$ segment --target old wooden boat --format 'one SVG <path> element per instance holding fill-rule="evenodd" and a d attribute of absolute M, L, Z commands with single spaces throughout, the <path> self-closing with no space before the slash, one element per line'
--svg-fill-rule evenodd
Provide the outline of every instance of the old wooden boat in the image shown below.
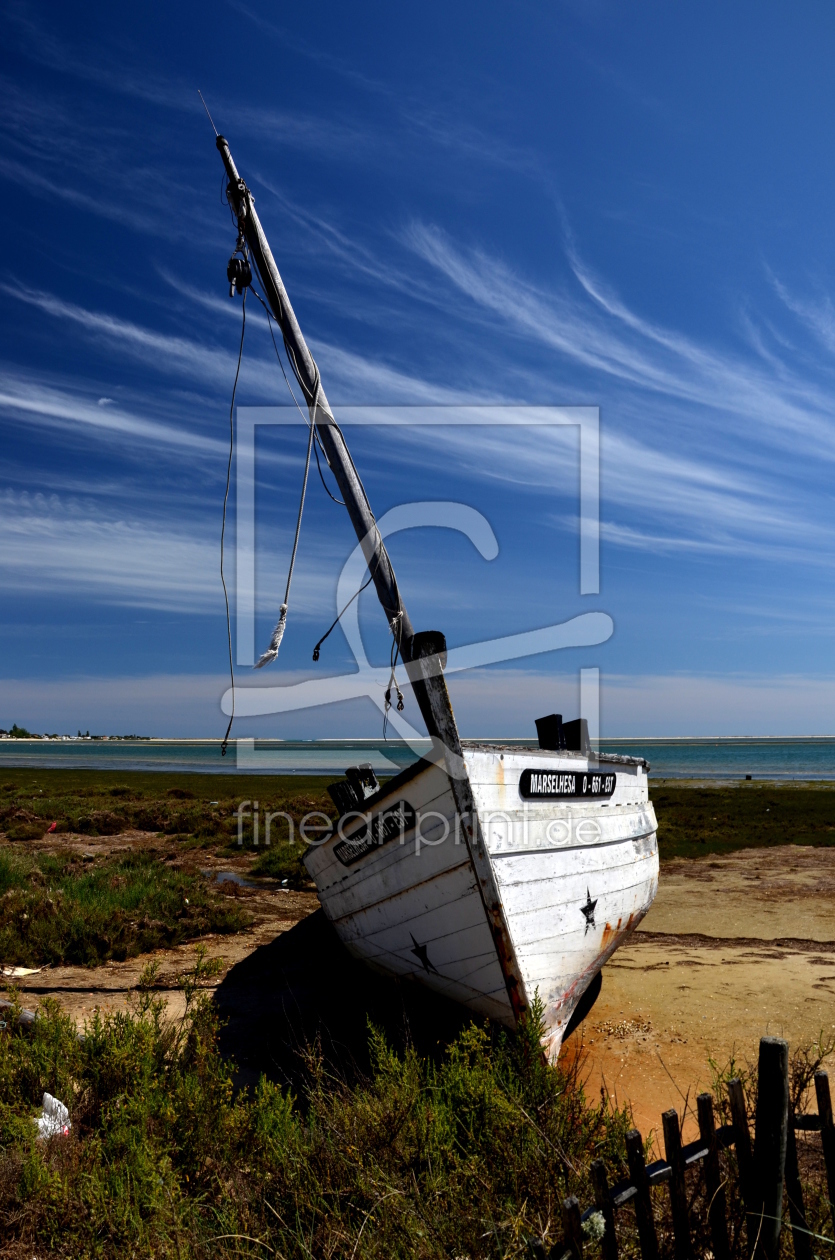
<path fill-rule="evenodd" d="M 253 263 L 309 410 L 312 440 L 318 442 L 337 481 L 393 638 L 393 659 L 401 657 L 433 747 L 430 753 L 380 787 L 369 767 L 355 767 L 331 790 L 341 815 L 333 832 L 310 849 L 305 859 L 325 912 L 350 951 L 378 970 L 417 981 L 511 1027 L 538 996 L 544 1006 L 545 1048 L 555 1057 L 565 1034 L 597 993 L 601 966 L 648 910 L 657 889 L 658 865 L 655 813 L 648 797 L 646 763 L 640 759 L 594 754 L 583 719 L 563 724 L 558 714 L 538 720 L 538 744 L 523 749 L 461 741 L 444 679 L 445 641 L 440 632 L 414 632 L 364 489 L 322 387 L 320 376 L 300 329 L 246 185 L 235 167 L 225 138 L 216 137 L 228 178 L 227 196 L 239 227 L 238 243 L 226 275 L 239 293 L 251 283 Z M 286 601 L 273 642 L 277 652 L 286 613 Z"/>
<path fill-rule="evenodd" d="M 410 977 L 510 1027 L 538 993 L 543 1004 L 547 1049 L 553 1058 L 573 1017 L 588 1008 L 602 965 L 648 910 L 657 889 L 658 864 L 655 815 L 648 799 L 646 765 L 640 760 L 565 750 L 521 749 L 462 741 L 461 753 L 466 779 L 452 780 L 444 763 L 419 762 L 379 787 L 368 770 L 350 775 L 372 791 L 345 812 L 335 833 L 305 857 L 325 911 L 350 951 L 376 969 Z M 472 798 L 472 810 L 462 816 L 456 798 L 462 790 Z"/>

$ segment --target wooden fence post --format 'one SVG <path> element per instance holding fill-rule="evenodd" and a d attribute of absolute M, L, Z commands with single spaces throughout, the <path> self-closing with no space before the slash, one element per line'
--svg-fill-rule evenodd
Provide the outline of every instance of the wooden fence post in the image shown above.
<path fill-rule="evenodd" d="M 570 1196 L 563 1201 L 562 1213 L 565 1253 L 570 1256 L 572 1260 L 582 1260 L 583 1254 L 583 1247 L 581 1217 L 579 1202 L 575 1196 Z"/>
<path fill-rule="evenodd" d="M 618 1249 L 614 1213 L 611 1201 L 610 1191 L 604 1162 L 598 1159 L 592 1162 L 590 1170 L 595 1194 L 595 1206 L 602 1215 L 605 1223 L 605 1230 L 601 1243 L 601 1248 L 603 1260 L 618 1260 Z M 725 1260 L 725 1257 L 717 1258 L 717 1260 Z"/>
<path fill-rule="evenodd" d="M 740 1078 L 734 1078 L 728 1082 L 727 1087 L 735 1139 L 734 1140 L 742 1199 L 746 1212 L 746 1226 L 750 1251 L 753 1249 L 757 1235 L 757 1223 L 755 1213 L 755 1200 L 752 1150 L 743 1088 Z"/>
<path fill-rule="evenodd" d="M 672 1213 L 676 1260 L 688 1260 L 691 1253 L 687 1198 L 685 1183 L 685 1169 L 678 1115 L 675 1109 L 670 1109 L 662 1114 L 662 1120 L 666 1160 L 671 1168 L 669 1187 L 670 1200 Z"/>
<path fill-rule="evenodd" d="M 641 1134 L 635 1129 L 631 1129 L 625 1137 L 631 1183 L 636 1187 L 635 1206 L 636 1220 L 643 1260 L 659 1260 L 658 1244 L 653 1215 L 649 1182 L 646 1171 Z"/>
<path fill-rule="evenodd" d="M 835 1232 L 835 1126 L 833 1126 L 833 1112 L 828 1075 L 826 1071 L 821 1070 L 815 1073 L 815 1086 L 819 1117 L 821 1122 L 821 1132 L 823 1151 L 827 1177 L 828 1194 L 833 1230 Z"/>
<path fill-rule="evenodd" d="M 786 1146 L 785 1177 L 786 1195 L 788 1202 L 794 1252 L 796 1260 L 812 1260 L 811 1237 L 806 1217 L 798 1163 L 796 1137 L 792 1113 L 788 1118 Z"/>
<path fill-rule="evenodd" d="M 788 1068 L 788 1043 L 781 1039 L 764 1036 L 760 1042 L 754 1152 L 755 1197 L 757 1217 L 754 1259 L 777 1260 L 782 1219 L 782 1204 L 786 1157 L 789 1099 Z"/>
<path fill-rule="evenodd" d="M 729 1260 L 729 1245 L 726 1216 L 726 1199 L 721 1174 L 718 1146 L 716 1136 L 712 1095 L 708 1093 L 702 1093 L 697 1098 L 697 1111 L 701 1141 L 708 1151 L 705 1160 L 705 1178 L 708 1207 L 708 1217 L 715 1260 Z"/>

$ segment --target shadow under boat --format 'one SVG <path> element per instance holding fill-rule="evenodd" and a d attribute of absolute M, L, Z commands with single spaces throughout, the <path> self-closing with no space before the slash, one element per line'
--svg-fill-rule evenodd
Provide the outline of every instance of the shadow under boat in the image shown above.
<path fill-rule="evenodd" d="M 473 1021 L 480 1022 L 473 1012 L 410 979 L 398 979 L 377 974 L 348 953 L 321 908 L 231 968 L 215 992 L 215 1005 L 222 1019 L 221 1051 L 236 1062 L 238 1084 L 254 1084 L 262 1074 L 283 1084 L 300 1085 L 305 1075 L 305 1051 L 315 1045 L 330 1066 L 349 1079 L 370 1072 L 369 1038 L 370 1024 L 382 1030 L 389 1044 L 401 1052 L 410 1044 L 422 1055 L 435 1058 Z M 566 1033 L 567 1037 L 590 1010 L 600 990 L 600 972 L 580 1003 Z"/>

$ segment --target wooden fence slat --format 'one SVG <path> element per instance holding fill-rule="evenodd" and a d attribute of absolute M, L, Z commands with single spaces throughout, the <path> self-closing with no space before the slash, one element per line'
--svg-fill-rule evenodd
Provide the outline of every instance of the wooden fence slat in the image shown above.
<path fill-rule="evenodd" d="M 787 1143 L 789 1094 L 788 1073 L 788 1043 L 780 1038 L 764 1037 L 760 1042 L 754 1152 L 755 1202 L 758 1217 L 754 1260 L 777 1260 L 782 1220 L 782 1207 Z"/>
<path fill-rule="evenodd" d="M 583 1260 L 583 1245 L 581 1215 L 578 1199 L 574 1196 L 570 1196 L 563 1201 L 562 1210 L 564 1241 L 564 1252 L 573 1260 Z"/>
<path fill-rule="evenodd" d="M 705 1165 L 705 1178 L 708 1206 L 708 1217 L 715 1260 L 727 1260 L 730 1254 L 726 1215 L 726 1197 L 722 1180 L 712 1094 L 703 1092 L 697 1098 L 697 1112 L 701 1141 L 706 1148 Z"/>
<path fill-rule="evenodd" d="M 633 1199 L 637 1193 L 636 1189 L 630 1181 L 618 1183 L 610 1192 L 612 1204 L 614 1208 L 620 1208 Z"/>
<path fill-rule="evenodd" d="M 649 1183 L 646 1173 L 642 1139 L 638 1131 L 634 1129 L 628 1132 L 625 1139 L 631 1180 L 636 1189 L 636 1194 L 634 1200 L 637 1226 L 643 1260 L 659 1260 L 658 1244 L 653 1214 Z"/>
<path fill-rule="evenodd" d="M 670 1180 L 672 1173 L 671 1165 L 664 1159 L 659 1159 L 646 1166 L 646 1173 L 650 1185 L 662 1184 Z"/>
<path fill-rule="evenodd" d="M 833 1113 L 828 1075 L 825 1070 L 817 1071 L 814 1078 L 819 1117 L 821 1122 L 822 1144 L 827 1177 L 828 1194 L 833 1228 L 835 1232 L 835 1126 L 833 1126 Z"/>
<path fill-rule="evenodd" d="M 687 1197 L 685 1183 L 685 1165 L 682 1147 L 678 1114 L 674 1108 L 663 1112 L 662 1121 L 666 1160 L 670 1164 L 671 1172 L 669 1191 L 672 1214 L 676 1260 L 689 1260 L 691 1249 Z"/>
<path fill-rule="evenodd" d="M 796 1260 L 812 1260 L 811 1238 L 806 1216 L 798 1163 L 796 1138 L 793 1124 L 788 1124 L 786 1144 L 785 1177 L 786 1196 L 788 1201 L 794 1251 Z"/>
<path fill-rule="evenodd" d="M 601 1243 L 601 1248 L 603 1260 L 618 1260 L 618 1248 L 614 1214 L 609 1186 L 604 1162 L 598 1159 L 592 1162 L 590 1171 L 595 1194 L 595 1206 L 602 1214 L 605 1224 L 605 1230 Z"/>
<path fill-rule="evenodd" d="M 686 1145 L 682 1148 L 682 1152 L 685 1164 L 688 1167 L 705 1159 L 708 1153 L 708 1149 L 704 1142 L 701 1138 Z"/>

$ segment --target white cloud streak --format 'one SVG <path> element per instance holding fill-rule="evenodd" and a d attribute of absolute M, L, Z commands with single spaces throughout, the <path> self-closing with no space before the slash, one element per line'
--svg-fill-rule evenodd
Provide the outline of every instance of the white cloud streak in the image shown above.
<path fill-rule="evenodd" d="M 128 410 L 110 400 L 105 406 L 79 393 L 47 385 L 0 366 L 0 408 L 14 414 L 28 424 L 37 424 L 76 433 L 86 430 L 132 440 L 137 444 L 176 449 L 215 457 L 222 456 L 228 451 L 228 442 L 190 431 L 182 427 L 153 420 Z"/>
<path fill-rule="evenodd" d="M 732 353 L 708 348 L 685 336 L 663 328 L 635 314 L 567 248 L 573 272 L 588 302 L 563 289 L 548 293 L 515 275 L 506 264 L 481 250 L 462 251 L 440 229 L 414 222 L 403 236 L 409 247 L 472 301 L 477 309 L 491 312 L 519 334 L 560 352 L 570 361 L 640 389 L 708 409 L 712 419 L 731 414 L 752 424 L 761 438 L 765 432 L 773 444 L 796 451 L 799 441 L 819 459 L 835 460 L 835 427 L 832 423 L 833 390 L 821 388 L 786 366 L 782 373 L 765 372 L 761 366 Z"/>
<path fill-rule="evenodd" d="M 0 498 L 0 584 L 7 592 L 50 593 L 51 597 L 80 594 L 113 604 L 161 609 L 170 611 L 217 612 L 221 606 L 217 540 L 196 527 L 192 535 L 182 521 L 174 528 L 168 523 L 149 523 L 104 513 L 57 497 L 6 491 Z"/>
<path fill-rule="evenodd" d="M 776 729 L 786 735 L 834 734 L 835 680 L 832 676 L 697 673 L 625 675 L 601 673 L 601 733 L 603 738 L 650 737 L 746 736 L 771 735 Z M 532 735 L 533 715 L 551 710 L 574 713 L 580 709 L 578 676 L 540 670 L 489 670 L 472 671 L 450 679 L 450 690 L 460 728 L 469 736 Z M 496 714 L 501 714 L 501 729 L 497 729 Z"/>
<path fill-rule="evenodd" d="M 198 614 L 222 614 L 223 604 L 219 573 L 219 534 L 217 516 L 209 521 L 204 516 L 172 522 L 169 516 L 152 519 L 65 497 L 8 490 L 0 493 L 0 589 L 8 593 L 46 594 L 52 598 L 81 595 L 101 603 Z M 334 605 L 339 561 L 330 548 L 308 543 L 305 559 L 294 578 L 294 617 L 328 617 Z M 283 590 L 291 535 L 285 530 L 284 545 L 275 547 L 258 562 L 259 609 L 270 614 L 277 605 L 274 592 Z M 234 599 L 235 552 L 234 529 L 230 529 L 226 554 L 227 581 Z"/>
<path fill-rule="evenodd" d="M 82 329 L 88 336 L 109 341 L 116 349 L 181 380 L 184 376 L 204 387 L 229 389 L 234 378 L 237 354 L 178 335 L 157 332 L 134 322 L 82 307 L 46 292 L 26 288 L 13 290 L 0 282 L 0 291 Z M 464 402 L 462 394 L 417 378 L 375 359 L 368 358 L 323 340 L 309 339 L 330 385 L 343 395 L 344 402 L 354 398 L 362 402 Z M 271 348 L 266 357 L 245 350 L 242 387 L 259 401 L 293 403 Z M 191 299 L 204 305 L 212 300 L 196 292 Z M 248 327 L 253 311 L 254 303 L 248 307 Z"/>

